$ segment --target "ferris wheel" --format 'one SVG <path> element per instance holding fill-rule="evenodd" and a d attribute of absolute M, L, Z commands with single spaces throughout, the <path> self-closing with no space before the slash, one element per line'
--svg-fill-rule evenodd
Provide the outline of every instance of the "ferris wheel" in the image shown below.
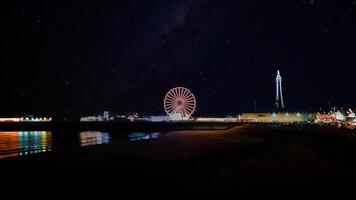
<path fill-rule="evenodd" d="M 164 102 L 164 108 L 166 112 L 171 119 L 189 119 L 195 110 L 196 106 L 196 101 L 195 97 L 191 91 L 186 88 L 182 87 L 177 87 L 172 89 L 165 95 Z"/>

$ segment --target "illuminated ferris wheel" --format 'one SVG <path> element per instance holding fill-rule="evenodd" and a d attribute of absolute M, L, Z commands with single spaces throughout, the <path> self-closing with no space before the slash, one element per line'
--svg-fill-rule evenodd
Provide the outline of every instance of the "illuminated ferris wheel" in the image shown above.
<path fill-rule="evenodd" d="M 166 95 L 164 99 L 164 107 L 166 112 L 172 120 L 173 119 L 189 119 L 195 110 L 196 106 L 196 100 L 194 95 L 187 88 L 181 87 L 177 87 L 172 89 L 171 89 Z"/>

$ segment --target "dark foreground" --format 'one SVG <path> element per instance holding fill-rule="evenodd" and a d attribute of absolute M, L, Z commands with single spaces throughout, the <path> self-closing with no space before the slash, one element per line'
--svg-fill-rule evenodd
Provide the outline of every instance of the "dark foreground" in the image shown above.
<path fill-rule="evenodd" d="M 147 199 L 154 198 L 170 199 L 174 198 L 195 199 L 211 198 L 220 199 L 224 197 L 234 199 L 249 197 L 262 196 L 266 198 L 279 196 L 288 199 L 298 196 L 310 197 L 312 195 L 317 197 L 335 195 L 339 197 L 356 195 L 356 143 L 353 139 L 322 135 L 309 131 L 290 130 L 278 128 L 262 128 L 244 126 L 226 130 L 204 131 L 186 131 L 168 132 L 156 140 L 127 142 L 119 140 L 104 145 L 66 148 L 46 153 L 0 160 L 1 178 L 1 194 L 36 196 L 52 198 L 63 195 L 69 199 L 71 194 L 83 197 L 114 195 L 114 199 L 129 199 L 140 197 Z"/>

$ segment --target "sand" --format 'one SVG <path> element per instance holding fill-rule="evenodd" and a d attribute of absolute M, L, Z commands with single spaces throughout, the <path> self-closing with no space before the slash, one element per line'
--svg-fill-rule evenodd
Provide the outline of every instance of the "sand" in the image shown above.
<path fill-rule="evenodd" d="M 304 132 L 282 129 L 271 129 L 251 127 L 237 127 L 228 130 L 208 131 L 180 131 L 164 133 L 159 139 L 147 141 L 115 141 L 106 145 L 90 146 L 81 148 L 75 147 L 55 150 L 49 153 L 37 154 L 26 157 L 1 160 L 3 191 L 26 191 L 44 194 L 56 194 L 65 196 L 70 193 L 82 196 L 102 195 L 107 196 L 114 194 L 118 199 L 160 197 L 165 199 L 193 197 L 198 198 L 232 196 L 236 199 L 246 195 L 250 197 L 259 195 L 272 196 L 279 195 L 302 196 L 307 194 L 322 195 L 336 194 L 352 195 L 356 184 L 356 145 L 355 141 L 322 136 Z"/>

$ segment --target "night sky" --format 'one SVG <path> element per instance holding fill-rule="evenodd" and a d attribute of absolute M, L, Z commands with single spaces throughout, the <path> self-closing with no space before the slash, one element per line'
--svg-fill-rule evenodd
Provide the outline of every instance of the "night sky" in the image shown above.
<path fill-rule="evenodd" d="M 5 116 L 32 114 L 71 118 L 98 113 L 105 110 L 124 112 L 134 111 L 143 114 L 164 114 L 163 99 L 166 92 L 173 87 L 180 86 L 187 87 L 195 94 L 197 101 L 196 115 L 231 115 L 254 110 L 254 99 L 257 103 L 257 111 L 273 111 L 274 103 L 276 70 L 280 69 L 283 79 L 283 89 L 287 110 L 316 110 L 321 107 L 334 106 L 356 106 L 355 74 L 356 70 L 356 1 L 344 0 L 285 0 L 267 1 L 245 0 L 165 0 L 71 1 L 66 0 L 56 1 L 18 1 L 14 0 L 2 2 L 1 8 L 3 15 L 1 45 L 2 51 L 0 63 L 1 68 L 0 79 L 1 98 L 0 115 Z"/>

